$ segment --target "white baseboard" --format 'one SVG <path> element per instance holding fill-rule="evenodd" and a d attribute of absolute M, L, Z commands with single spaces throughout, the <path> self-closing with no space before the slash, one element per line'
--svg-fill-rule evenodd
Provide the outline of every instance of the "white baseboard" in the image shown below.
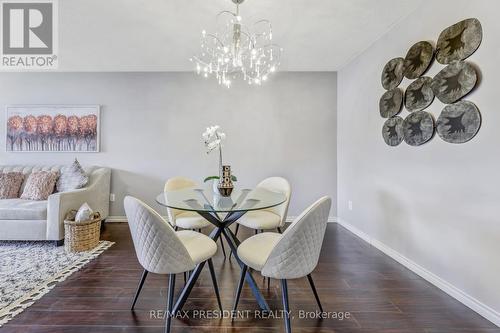
<path fill-rule="evenodd" d="M 342 226 L 357 236 L 395 260 L 421 277 L 440 289 L 446 293 L 496 325 L 500 327 L 500 313 L 461 290 L 450 283 L 419 265 L 383 243 L 373 238 L 364 232 L 350 224 L 344 220 L 337 218 L 337 222 Z"/>
<path fill-rule="evenodd" d="M 115 222 L 127 222 L 127 220 L 126 216 L 108 216 L 108 218 L 106 218 L 106 222 L 114 223 Z M 290 223 L 294 221 L 296 217 L 297 216 L 288 216 L 286 220 L 286 223 Z M 329 217 L 328 220 L 329 223 L 333 223 L 337 222 L 337 218 L 335 217 Z M 165 215 L 164 218 L 168 219 Z"/>
<path fill-rule="evenodd" d="M 109 223 L 122 222 L 127 222 L 127 220 L 126 216 L 109 216 L 105 219 L 106 223 L 111 222 Z"/>

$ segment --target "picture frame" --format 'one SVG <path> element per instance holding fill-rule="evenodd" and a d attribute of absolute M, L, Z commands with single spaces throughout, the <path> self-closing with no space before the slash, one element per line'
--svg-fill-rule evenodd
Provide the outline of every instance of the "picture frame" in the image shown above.
<path fill-rule="evenodd" d="M 100 105 L 7 105 L 5 109 L 5 132 L 6 152 L 41 152 L 58 153 L 62 152 L 75 153 L 95 153 L 100 152 Z"/>

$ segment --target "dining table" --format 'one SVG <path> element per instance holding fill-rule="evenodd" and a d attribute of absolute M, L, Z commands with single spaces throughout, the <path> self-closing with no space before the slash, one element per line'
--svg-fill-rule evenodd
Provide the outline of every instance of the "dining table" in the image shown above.
<path fill-rule="evenodd" d="M 216 243 L 221 236 L 225 239 L 232 251 L 234 257 L 241 268 L 244 265 L 238 256 L 237 251 L 240 242 L 236 236 L 229 227 L 245 214 L 251 211 L 263 210 L 283 204 L 286 200 L 285 194 L 268 190 L 263 188 L 245 189 L 237 189 L 233 190 L 230 196 L 225 197 L 216 192 L 211 188 L 198 188 L 194 187 L 169 191 L 165 191 L 157 196 L 156 200 L 158 204 L 165 207 L 178 210 L 196 212 L 212 224 L 214 228 L 209 235 Z M 202 262 L 195 267 L 180 294 L 172 310 L 172 314 L 181 311 L 205 263 L 206 262 Z M 266 311 L 270 309 L 268 305 L 250 272 L 247 272 L 245 278 L 261 310 Z"/>

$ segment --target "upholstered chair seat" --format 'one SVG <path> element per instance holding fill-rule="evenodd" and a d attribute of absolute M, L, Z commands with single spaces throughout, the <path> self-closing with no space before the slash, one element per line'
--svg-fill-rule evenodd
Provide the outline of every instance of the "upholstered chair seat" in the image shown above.
<path fill-rule="evenodd" d="M 269 230 L 276 229 L 281 226 L 281 222 L 282 220 L 280 216 L 274 213 L 269 211 L 251 211 L 246 213 L 238 222 L 239 224 L 252 229 L 259 230 Z"/>
<path fill-rule="evenodd" d="M 185 229 L 202 229 L 211 225 L 207 220 L 195 212 L 182 212 L 184 213 L 177 214 L 174 221 L 175 226 Z"/>
<path fill-rule="evenodd" d="M 281 234 L 277 233 L 269 232 L 265 232 L 253 236 L 245 240 L 237 249 L 237 253 L 239 257 L 245 264 L 254 269 L 258 271 L 261 271 L 268 258 L 274 247 L 281 237 Z"/>
<path fill-rule="evenodd" d="M 209 259 L 214 256 L 217 250 L 217 246 L 215 242 L 209 237 L 201 233 L 189 230 L 183 230 L 181 231 L 177 231 L 176 234 L 179 239 L 183 244 L 195 265 L 196 265 Z"/>

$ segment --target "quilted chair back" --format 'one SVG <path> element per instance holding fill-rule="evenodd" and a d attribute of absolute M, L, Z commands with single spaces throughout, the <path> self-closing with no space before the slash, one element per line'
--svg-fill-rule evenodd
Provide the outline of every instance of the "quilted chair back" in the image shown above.
<path fill-rule="evenodd" d="M 164 187 L 164 191 L 172 191 L 184 189 L 189 188 L 193 188 L 197 186 L 196 182 L 188 178 L 182 177 L 174 177 L 167 180 Z M 170 208 L 167 208 L 167 212 L 169 221 L 174 227 L 176 224 L 175 222 L 176 216 L 183 212 L 183 211 Z"/>
<path fill-rule="evenodd" d="M 256 186 L 259 188 L 263 188 L 270 191 L 274 192 L 283 193 L 286 197 L 286 201 L 280 205 L 267 209 L 267 210 L 280 216 L 281 218 L 280 227 L 283 226 L 286 220 L 290 200 L 291 192 L 291 187 L 288 181 L 281 177 L 271 177 L 263 180 Z"/>
<path fill-rule="evenodd" d="M 127 196 L 124 200 L 124 205 L 136 253 L 140 264 L 149 272 L 161 274 L 172 274 L 184 272 L 194 269 L 195 265 L 188 252 L 170 225 L 156 212 L 150 207 L 141 201 L 133 197 Z"/>
<path fill-rule="evenodd" d="M 322 197 L 303 212 L 284 232 L 269 256 L 261 272 L 263 276 L 279 279 L 291 279 L 303 277 L 312 272 L 317 265 L 326 228 L 329 213 L 331 205 L 331 197 Z"/>

